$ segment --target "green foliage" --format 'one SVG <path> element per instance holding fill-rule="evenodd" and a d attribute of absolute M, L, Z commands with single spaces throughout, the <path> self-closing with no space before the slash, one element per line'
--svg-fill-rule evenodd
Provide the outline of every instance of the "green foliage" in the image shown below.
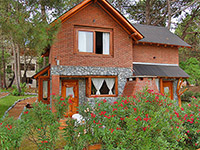
<path fill-rule="evenodd" d="M 179 119 L 174 117 L 172 120 L 171 116 L 176 108 L 176 102 L 166 97 L 148 90 L 147 92 L 141 93 L 134 97 L 127 98 L 123 97 L 119 98 L 118 100 L 111 104 L 105 100 L 96 100 L 95 104 L 87 103 L 79 107 L 79 113 L 83 116 L 81 123 L 75 122 L 76 125 L 73 129 L 73 123 L 70 119 L 67 123 L 71 123 L 72 125 L 67 126 L 65 130 L 65 138 L 67 142 L 66 149 L 81 149 L 90 145 L 97 143 L 101 143 L 104 149 L 167 149 L 178 149 L 178 144 L 177 140 L 182 139 L 184 135 L 182 133 L 182 128 L 177 128 L 174 122 L 181 123 Z"/>
<path fill-rule="evenodd" d="M 117 101 L 110 103 L 105 100 L 96 100 L 94 104 L 89 102 L 79 107 L 79 112 L 83 117 L 80 122 L 75 122 L 70 119 L 66 122 L 68 125 L 65 129 L 65 138 L 67 142 L 65 148 L 66 149 L 82 149 L 96 143 L 102 144 L 102 149 L 174 149 L 197 149 L 199 144 L 199 134 L 200 130 L 198 128 L 200 122 L 198 118 L 199 113 L 199 109 L 196 104 L 197 103 L 191 104 L 183 108 L 179 108 L 176 101 L 164 96 L 163 94 L 155 93 L 151 90 L 147 90 L 139 93 L 133 97 L 120 97 Z"/>
<path fill-rule="evenodd" d="M 183 105 L 183 109 L 178 107 L 176 100 L 172 100 L 167 96 L 148 89 L 138 93 L 136 96 L 130 97 L 122 97 L 111 103 L 104 99 L 102 100 L 95 99 L 95 103 L 89 102 L 79 106 L 79 112 L 82 116 L 82 119 L 78 121 L 73 120 L 72 118 L 68 118 L 66 123 L 67 125 L 64 131 L 65 144 L 64 149 L 74 150 L 73 149 L 81 150 L 93 144 L 100 143 L 103 149 L 165 149 L 198 149 L 200 145 L 200 132 L 199 128 L 200 124 L 199 114 L 200 108 L 200 99 L 193 98 L 191 102 Z M 56 140 L 58 137 L 58 129 L 59 125 L 58 121 L 65 112 L 63 110 L 69 107 L 69 103 L 71 103 L 70 97 L 64 99 L 58 95 L 54 100 L 58 106 L 55 107 L 59 113 L 53 113 L 48 105 L 42 103 L 34 104 L 32 109 L 25 110 L 21 120 L 16 121 L 12 120 L 2 120 L 0 130 L 1 137 L 0 135 L 1 148 L 6 148 L 8 149 L 19 148 L 22 137 L 27 138 L 37 145 L 38 149 L 55 149 L 56 144 Z M 17 133 L 13 137 L 10 135 Z"/>
<path fill-rule="evenodd" d="M 9 149 L 13 148 L 11 149 L 16 149 L 20 147 L 20 144 L 22 140 L 22 137 L 25 131 L 23 122 L 17 120 L 17 121 L 12 118 L 7 118 L 7 119 L 2 121 L 1 119 L 0 122 L 0 149 L 5 150 Z"/>
<path fill-rule="evenodd" d="M 180 66 L 186 73 L 190 75 L 190 78 L 186 80 L 191 84 L 199 84 L 200 80 L 200 63 L 196 58 L 190 57 L 192 58 L 187 59 L 187 61 L 184 61 L 180 62 Z"/>
<path fill-rule="evenodd" d="M 58 132 L 59 128 L 58 127 L 60 126 L 59 121 L 63 116 L 60 115 L 62 115 L 67 111 L 68 111 L 69 104 L 68 102 L 69 98 L 64 99 L 60 97 L 56 97 L 56 105 L 61 105 L 55 107 L 56 113 L 52 113 L 50 106 L 41 102 L 33 104 L 33 108 L 31 109 L 26 109 L 23 113 L 21 120 L 15 120 L 10 118 L 6 119 L 0 121 L 0 148 L 3 149 L 15 149 L 20 147 L 21 141 L 25 138 L 29 140 L 36 145 L 37 145 L 38 149 L 42 149 L 47 150 L 51 149 L 54 150 L 56 145 L 56 141 L 58 137 Z M 58 102 L 63 102 L 61 103 Z M 65 103 L 66 105 L 63 104 Z"/>
<path fill-rule="evenodd" d="M 200 97 L 200 93 L 198 92 L 187 91 L 185 92 L 183 93 L 185 94 L 181 95 L 181 100 L 191 100 L 192 96 L 193 97 L 199 98 Z"/>
<path fill-rule="evenodd" d="M 20 83 L 21 91 L 21 93 L 19 92 L 16 85 L 13 85 L 12 88 L 13 88 L 12 95 L 17 96 L 24 96 L 25 94 L 26 87 L 26 83 Z"/>

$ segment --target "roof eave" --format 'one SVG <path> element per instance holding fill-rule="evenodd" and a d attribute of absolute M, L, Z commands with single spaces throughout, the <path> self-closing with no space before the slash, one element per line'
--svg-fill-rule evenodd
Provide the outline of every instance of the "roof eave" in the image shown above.
<path fill-rule="evenodd" d="M 192 48 L 192 46 L 188 45 L 189 46 L 184 45 L 180 45 L 170 44 L 164 43 L 150 42 L 142 41 L 138 41 L 138 45 L 140 42 L 140 44 L 145 43 L 150 44 L 161 45 L 165 46 L 178 47 L 188 48 Z"/>

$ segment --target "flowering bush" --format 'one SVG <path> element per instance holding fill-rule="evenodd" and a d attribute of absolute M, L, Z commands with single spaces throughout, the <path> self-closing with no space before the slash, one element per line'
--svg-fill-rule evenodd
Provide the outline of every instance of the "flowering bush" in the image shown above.
<path fill-rule="evenodd" d="M 20 144 L 22 140 L 22 138 L 26 138 L 30 140 L 32 142 L 37 145 L 38 149 L 54 149 L 56 145 L 56 140 L 58 137 L 58 127 L 60 126 L 59 122 L 60 118 L 64 117 L 63 114 L 67 111 L 70 104 L 69 98 L 65 98 L 65 99 L 60 96 L 54 97 L 55 101 L 55 105 L 56 113 L 52 113 L 50 106 L 51 105 L 44 104 L 41 102 L 33 104 L 33 108 L 31 109 L 26 109 L 23 113 L 21 120 L 7 119 L 9 120 L 2 120 L 0 124 L 0 149 L 15 149 L 20 146 Z"/>
<path fill-rule="evenodd" d="M 20 145 L 22 138 L 23 134 L 25 131 L 23 127 L 23 126 L 22 122 L 14 120 L 13 118 L 7 118 L 4 120 L 0 120 L 0 149 L 4 150 L 5 149 L 16 149 L 20 147 Z"/>
<path fill-rule="evenodd" d="M 83 117 L 84 124 L 78 124 L 74 129 L 72 124 L 65 129 L 65 137 L 72 143 L 67 143 L 66 149 L 76 148 L 76 149 L 80 149 L 96 143 L 101 143 L 104 149 L 181 149 L 186 147 L 186 145 L 190 148 L 198 148 L 198 132 L 199 134 L 198 125 L 200 124 L 194 122 L 195 126 L 191 125 L 193 121 L 198 120 L 199 111 L 198 107 L 194 105 L 194 109 L 192 103 L 190 108 L 179 108 L 177 102 L 162 94 L 153 92 L 152 90 L 147 90 L 139 93 L 133 97 L 122 97 L 112 103 L 110 103 L 105 100 L 100 100 L 96 99 L 95 104 L 91 105 L 89 102 L 79 107 L 79 112 Z M 184 117 L 187 109 L 189 120 L 184 121 Z M 196 115 L 196 119 L 191 113 Z M 79 148 L 75 146 L 79 145 Z"/>

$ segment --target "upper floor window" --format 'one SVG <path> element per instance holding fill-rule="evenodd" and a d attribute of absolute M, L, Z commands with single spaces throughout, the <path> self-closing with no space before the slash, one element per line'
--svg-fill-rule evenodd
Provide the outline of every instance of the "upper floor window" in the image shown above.
<path fill-rule="evenodd" d="M 111 40 L 112 38 L 112 30 L 110 29 L 105 29 L 87 28 L 76 28 L 77 42 L 76 41 L 77 52 L 93 54 L 98 54 L 109 55 L 111 54 L 112 44 Z"/>

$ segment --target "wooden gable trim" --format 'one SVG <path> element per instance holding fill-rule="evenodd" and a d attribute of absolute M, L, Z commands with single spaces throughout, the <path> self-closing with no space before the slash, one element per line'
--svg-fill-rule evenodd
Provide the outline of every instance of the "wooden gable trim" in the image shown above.
<path fill-rule="evenodd" d="M 46 77 L 49 77 L 50 73 L 50 64 L 43 69 L 37 73 L 33 76 L 31 77 L 35 79 L 36 79 L 46 72 L 47 70 L 48 72 L 48 76 Z"/>
<path fill-rule="evenodd" d="M 133 35 L 131 34 L 136 33 L 131 37 L 136 41 L 142 39 L 143 37 L 143 35 L 134 27 L 132 25 L 125 17 L 121 14 L 111 5 L 105 0 L 85 0 L 79 4 L 71 9 L 54 21 L 51 25 L 56 25 L 54 24 L 60 20 L 62 21 L 60 22 L 64 22 L 65 21 L 77 13 L 81 10 L 89 5 L 94 2 L 95 3 L 96 3 L 108 13 L 129 35 Z M 134 37 L 136 38 L 134 39 L 133 37 Z"/>
<path fill-rule="evenodd" d="M 131 35 L 134 33 L 137 34 L 133 36 L 135 36 L 137 40 L 139 40 L 143 38 L 143 35 L 134 27 L 133 26 L 121 13 L 118 13 L 120 12 L 116 10 L 110 3 L 105 0 L 98 0 L 97 4 L 98 2 L 98 4 L 101 3 L 103 7 L 104 6 L 117 20 L 119 20 L 122 25 L 128 29 L 130 33 L 128 34 Z"/>

